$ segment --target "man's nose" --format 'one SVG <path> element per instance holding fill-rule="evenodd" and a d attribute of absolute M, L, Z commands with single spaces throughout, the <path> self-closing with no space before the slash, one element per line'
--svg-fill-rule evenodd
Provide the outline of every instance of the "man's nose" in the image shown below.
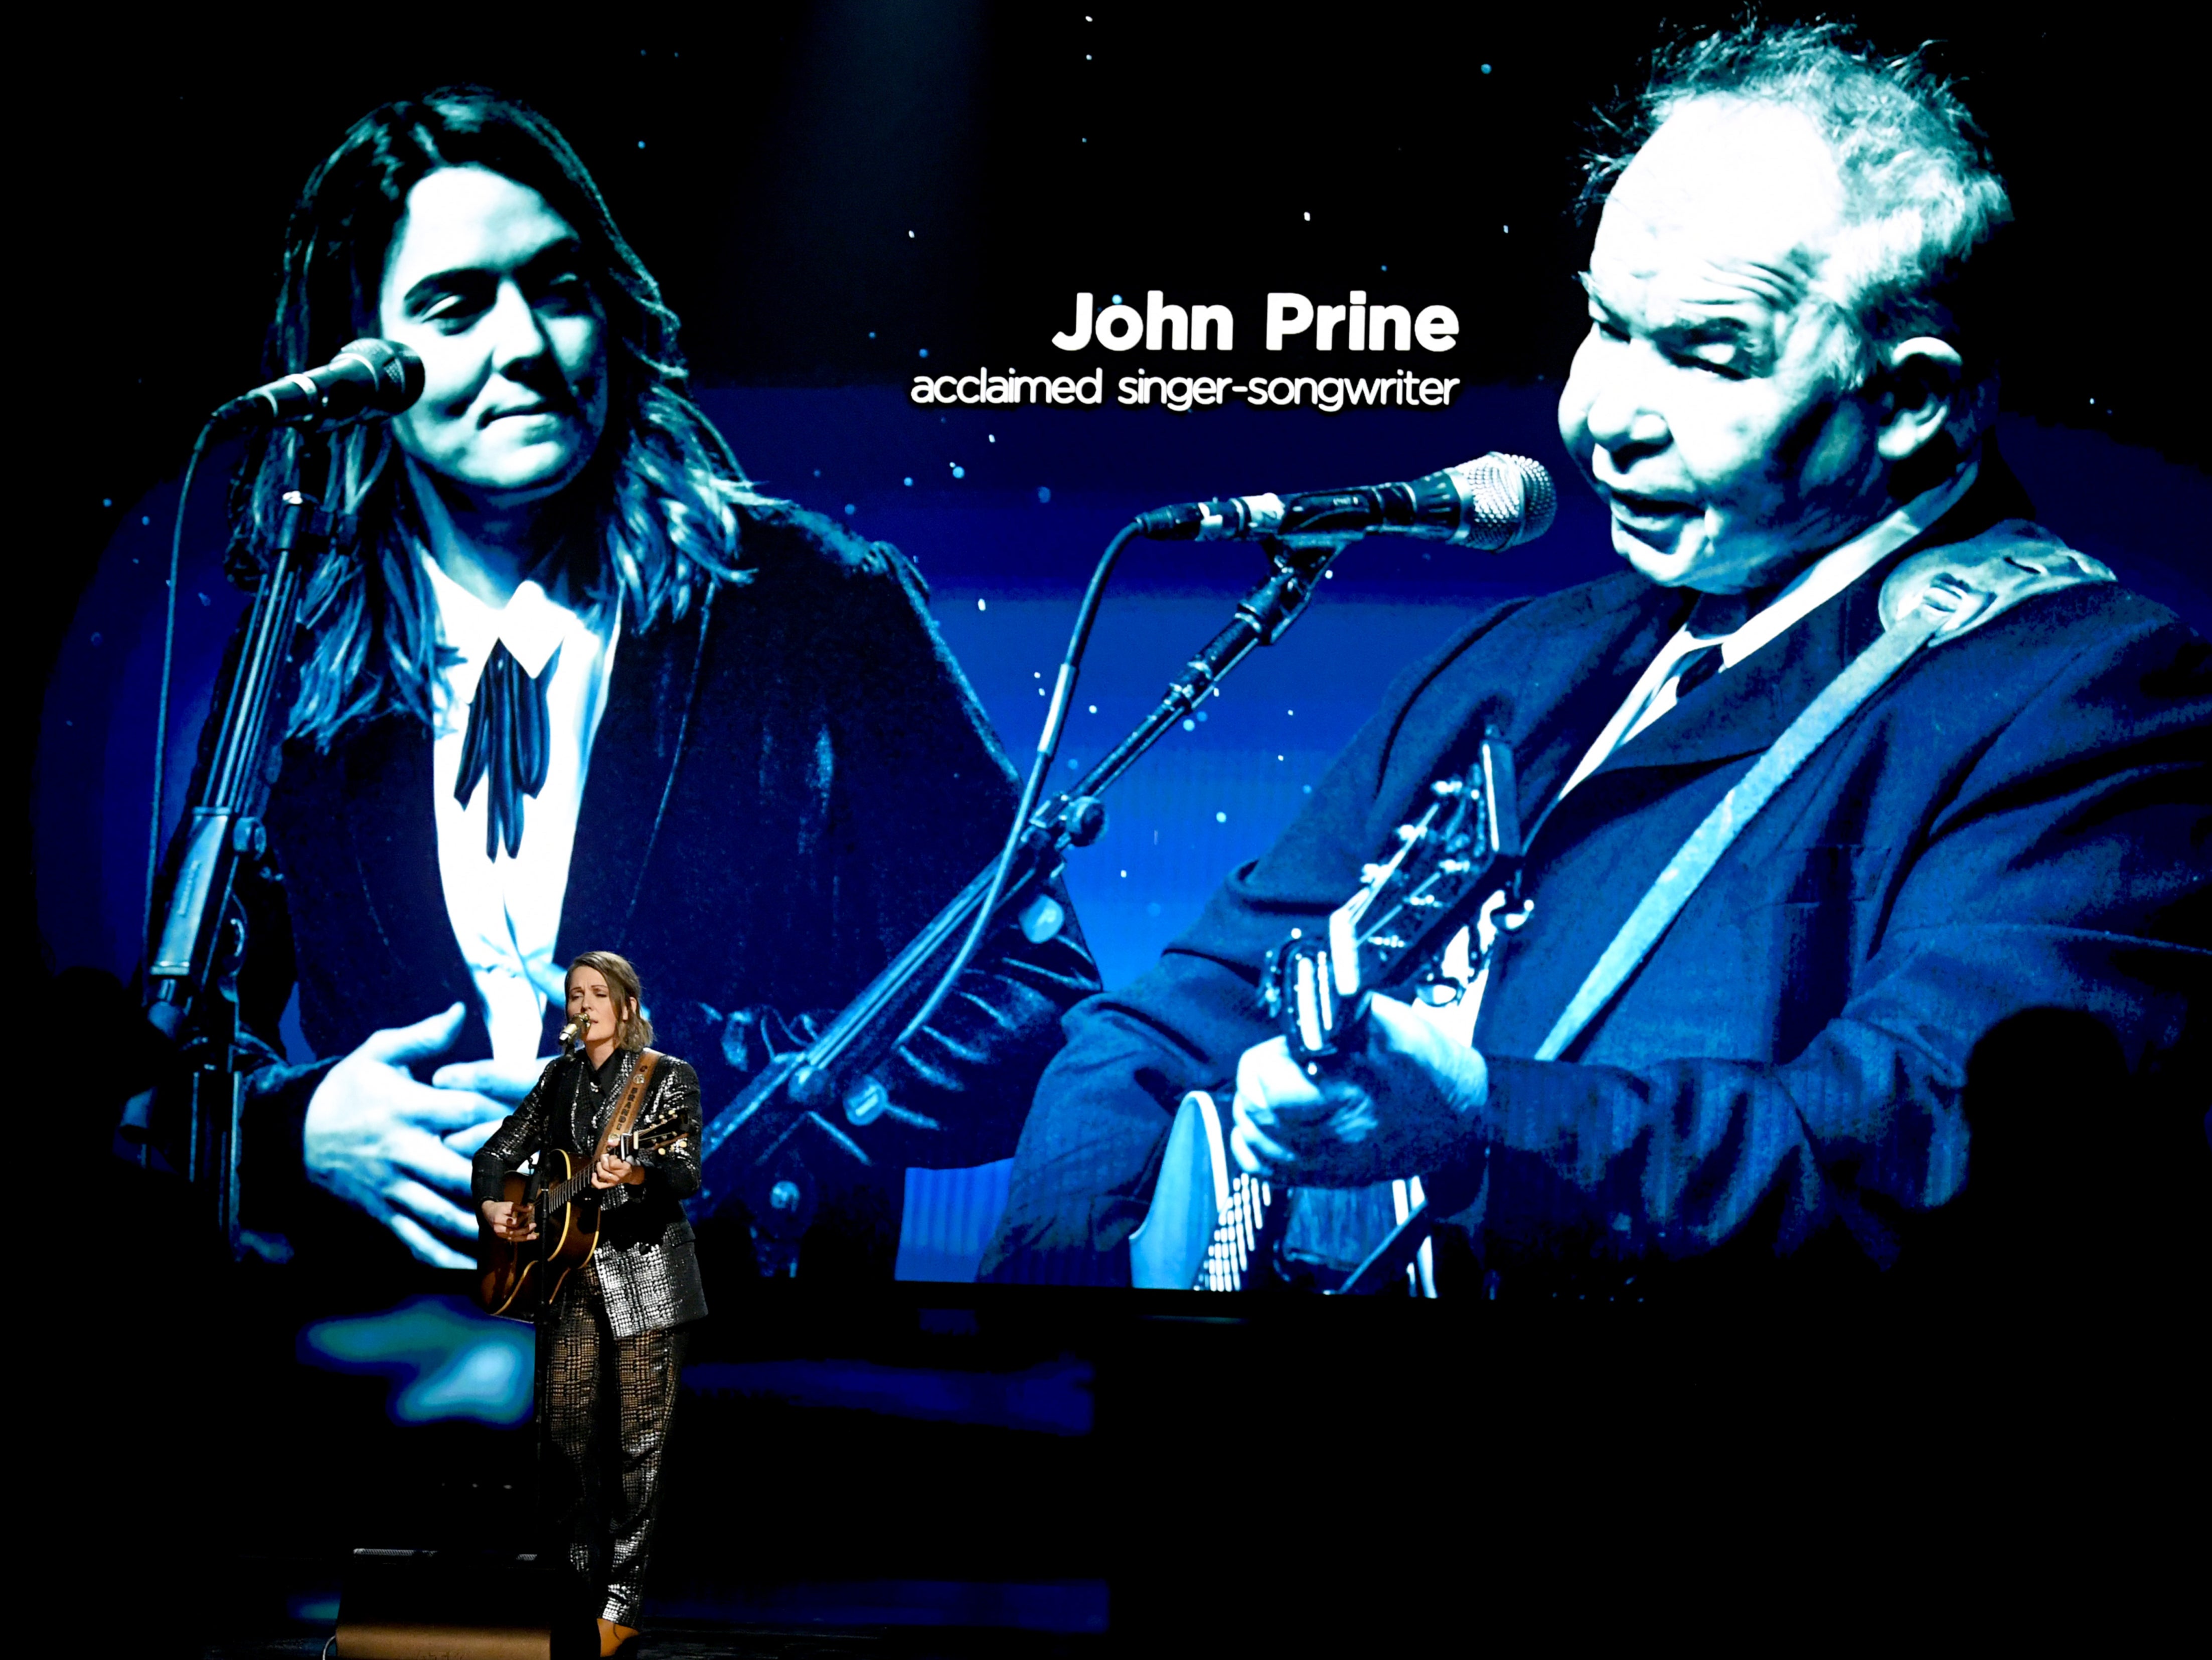
<path fill-rule="evenodd" d="M 1585 420 L 1592 439 L 1618 460 L 1625 453 L 1663 447 L 1669 436 L 1667 422 L 1650 396 L 1647 380 L 1632 361 L 1634 352 L 1621 353 L 1602 374 Z"/>

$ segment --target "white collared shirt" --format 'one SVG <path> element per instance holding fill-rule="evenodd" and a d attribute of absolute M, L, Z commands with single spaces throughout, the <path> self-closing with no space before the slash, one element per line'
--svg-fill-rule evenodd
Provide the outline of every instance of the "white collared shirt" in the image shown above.
<path fill-rule="evenodd" d="M 441 888 L 458 944 L 477 991 L 495 1061 L 529 1061 L 537 1055 L 547 1000 L 563 995 L 563 973 L 554 955 L 591 750 L 605 707 L 620 632 L 618 614 L 581 615 L 551 598 L 535 580 L 521 582 L 503 608 L 491 607 L 458 584 L 425 553 L 442 640 L 459 658 L 437 672 L 434 685 L 433 801 Z M 523 832 L 518 854 L 485 856 L 490 780 L 479 779 L 465 808 L 454 797 L 462 751 L 477 683 L 495 643 L 502 642 L 527 675 L 545 674 L 550 751 L 545 781 L 537 794 L 521 799 Z"/>
<path fill-rule="evenodd" d="M 1850 586 L 1889 555 L 1923 532 L 1953 507 L 1972 485 L 1978 468 L 1971 460 L 1946 483 L 1916 497 L 1811 564 L 1759 611 L 1726 635 L 1703 637 L 1692 635 L 1686 624 L 1662 648 L 1560 789 L 1561 800 L 1626 743 L 1676 706 L 1679 681 L 1690 657 L 1717 644 L 1722 672 L 1741 661 Z"/>

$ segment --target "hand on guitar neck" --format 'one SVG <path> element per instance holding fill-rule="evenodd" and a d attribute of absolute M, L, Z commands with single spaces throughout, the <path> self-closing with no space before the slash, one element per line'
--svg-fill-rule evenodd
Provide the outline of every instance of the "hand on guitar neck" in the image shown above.
<path fill-rule="evenodd" d="M 624 1184 L 641 1184 L 645 1178 L 645 1168 L 642 1164 L 621 1159 L 603 1152 L 597 1158 L 591 1175 L 591 1186 L 604 1190 Z"/>
<path fill-rule="evenodd" d="M 1238 1062 L 1229 1151 L 1239 1167 L 1249 1174 L 1301 1187 L 1353 1188 L 1443 1167 L 1465 1140 L 1474 1116 L 1487 1098 L 1487 1068 L 1480 1051 L 1464 1047 L 1406 1003 L 1378 994 L 1370 999 L 1355 1043 L 1318 1071 L 1292 1058 L 1284 1037 L 1248 1049 Z"/>
<path fill-rule="evenodd" d="M 1520 840 L 1510 749 L 1495 731 L 1486 731 L 1475 763 L 1462 777 L 1437 779 L 1380 859 L 1364 866 L 1360 888 L 1313 935 L 1297 927 L 1262 964 L 1261 1002 L 1281 1033 L 1241 1055 L 1227 1125 L 1216 1100 L 1227 1088 L 1188 1091 L 1171 1122 L 1147 1219 L 1129 1241 L 1132 1283 L 1146 1288 L 1225 1291 L 1265 1283 L 1311 1283 L 1313 1264 L 1334 1265 L 1344 1289 L 1372 1291 L 1402 1268 L 1432 1296 L 1425 1176 L 1449 1171 L 1470 1141 L 1488 1093 L 1487 1064 L 1468 1041 L 1496 941 L 1527 918 L 1530 906 L 1510 909 Z M 1298 1197 L 1304 1189 L 1351 1190 L 1350 1205 Z M 1368 1237 L 1379 1204 L 1395 1214 L 1379 1238 Z M 1291 1210 L 1317 1218 L 1299 1241 Z M 1477 1000 L 1464 1016 L 1443 1016 L 1472 992 Z M 1430 1015 L 1391 992 L 1419 997 Z"/>

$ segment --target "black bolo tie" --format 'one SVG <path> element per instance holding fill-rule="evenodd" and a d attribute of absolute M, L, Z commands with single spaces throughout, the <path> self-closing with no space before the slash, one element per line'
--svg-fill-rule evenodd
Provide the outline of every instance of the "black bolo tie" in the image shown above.
<path fill-rule="evenodd" d="M 454 796 L 465 811 L 479 778 L 489 780 L 486 853 L 494 860 L 502 843 L 510 859 L 518 855 L 523 831 L 522 797 L 535 797 L 544 784 L 549 768 L 550 727 L 546 687 L 561 656 L 557 647 L 537 677 L 526 673 L 502 641 L 496 641 L 479 678 L 465 733 Z"/>

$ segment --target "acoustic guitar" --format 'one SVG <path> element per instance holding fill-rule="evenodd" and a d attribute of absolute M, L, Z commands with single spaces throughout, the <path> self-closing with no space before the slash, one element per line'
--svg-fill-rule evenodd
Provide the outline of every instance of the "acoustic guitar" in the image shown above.
<path fill-rule="evenodd" d="M 590 1257 L 598 1243 L 601 1213 L 590 1177 L 595 1160 L 578 1158 L 558 1147 L 543 1147 L 531 1174 L 511 1173 L 504 1179 L 503 1200 L 532 1207 L 538 1237 L 519 1243 L 500 1239 L 479 1213 L 478 1295 L 481 1306 L 492 1315 L 526 1320 L 556 1295 L 568 1275 Z M 679 1111 L 607 1139 L 604 1150 L 617 1159 L 627 1163 L 638 1154 L 678 1146 L 691 1133 Z"/>
<path fill-rule="evenodd" d="M 1267 957 L 1261 978 L 1260 1001 L 1310 1075 L 1322 1076 L 1355 1042 L 1373 994 L 1383 991 L 1439 1007 L 1479 989 L 1495 939 L 1525 920 L 1530 909 L 1504 910 L 1521 842 L 1510 749 L 1495 731 L 1486 733 L 1478 760 L 1464 775 L 1432 782 L 1425 812 L 1397 829 L 1395 847 L 1363 869 L 1360 889 L 1331 915 L 1320 939 L 1297 930 Z M 1395 1268 L 1376 1272 L 1382 1245 L 1426 1202 L 1420 1177 L 1409 1174 L 1380 1192 L 1285 1189 L 1242 1171 L 1227 1150 L 1231 1084 L 1186 1094 L 1177 1109 L 1147 1217 L 1130 1242 L 1133 1281 L 1139 1287 L 1227 1291 L 1312 1283 L 1315 1274 L 1285 1259 L 1291 1214 L 1300 1203 L 1320 1207 L 1334 1237 L 1370 1226 L 1374 1238 L 1359 1236 L 1360 1268 L 1334 1290 L 1374 1290 L 1395 1277 Z M 1467 958 L 1454 948 L 1465 929 L 1479 942 Z"/>

